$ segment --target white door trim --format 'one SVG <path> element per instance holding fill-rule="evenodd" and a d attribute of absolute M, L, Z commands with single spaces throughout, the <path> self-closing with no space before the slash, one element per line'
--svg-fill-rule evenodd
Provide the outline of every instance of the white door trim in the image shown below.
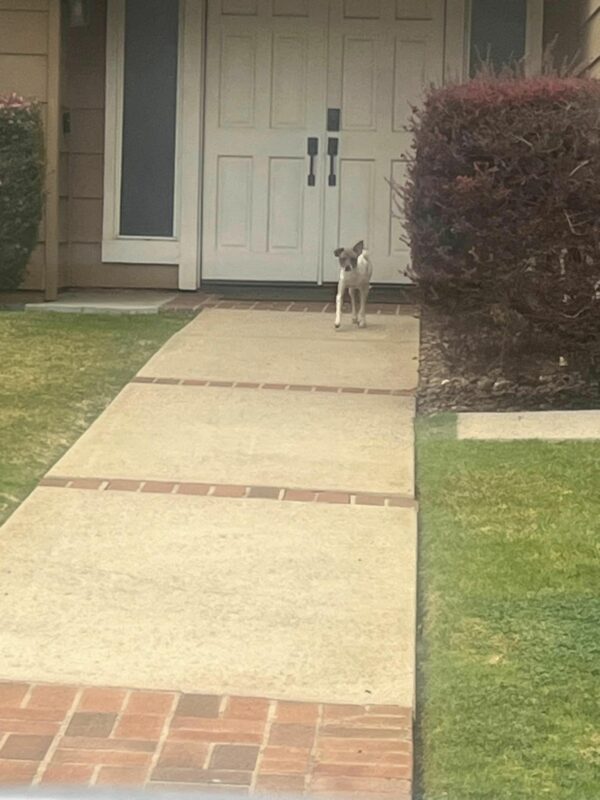
<path fill-rule="evenodd" d="M 469 13 L 468 15 L 469 0 L 446 0 L 445 19 L 444 83 L 463 81 L 467 73 L 468 58 L 469 24 Z"/>
<path fill-rule="evenodd" d="M 125 0 L 108 0 L 107 17 L 104 195 L 103 208 L 102 261 L 112 263 L 161 264 L 179 264 L 179 288 L 194 289 L 198 287 L 199 188 L 203 67 L 204 35 L 204 3 L 196 0 L 180 0 L 179 52 L 175 183 L 174 192 L 174 237 L 144 237 L 120 236 L 119 230 L 123 117 L 124 44 L 125 34 Z"/>
<path fill-rule="evenodd" d="M 181 129 L 178 135 L 180 146 L 177 165 L 180 176 L 179 219 L 180 231 L 179 288 L 183 290 L 194 290 L 200 286 L 200 274 L 202 231 L 201 187 L 203 182 L 202 169 L 204 98 L 206 0 L 183 0 L 182 26 L 183 33 L 180 38 L 181 54 L 181 88 L 182 110 L 178 122 Z"/>
<path fill-rule="evenodd" d="M 528 0 L 527 5 L 526 51 L 525 54 L 527 74 L 536 74 L 540 72 L 543 64 L 543 32 L 544 10 L 544 0 Z"/>

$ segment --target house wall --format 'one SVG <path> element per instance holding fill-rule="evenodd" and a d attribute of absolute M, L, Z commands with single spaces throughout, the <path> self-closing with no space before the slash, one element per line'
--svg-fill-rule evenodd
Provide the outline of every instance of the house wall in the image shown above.
<path fill-rule="evenodd" d="M 23 289 L 44 291 L 50 296 L 55 289 L 58 260 L 58 244 L 56 216 L 57 210 L 58 158 L 58 134 L 57 127 L 59 94 L 60 12 L 59 0 L 0 0 L 0 93 L 4 94 L 14 92 L 41 103 L 45 127 L 46 161 L 46 202 L 44 218 L 40 232 L 40 241 L 32 256 Z"/>
<path fill-rule="evenodd" d="M 58 265 L 57 284 L 59 289 L 64 287 L 67 283 L 67 267 L 69 256 L 68 244 L 69 238 L 69 149 L 68 138 L 63 129 L 63 121 L 68 110 L 68 101 L 67 42 L 67 31 L 66 20 L 62 19 L 61 28 L 60 73 L 60 100 L 59 135 L 58 225 Z"/>
<path fill-rule="evenodd" d="M 600 0 L 545 0 L 545 20 L 544 39 L 549 44 L 556 36 L 556 62 L 565 60 L 573 62 L 578 74 L 586 74 L 595 78 L 600 78 Z"/>
<path fill-rule="evenodd" d="M 586 0 L 583 3 L 582 25 L 583 53 L 585 62 L 587 69 L 587 74 L 595 78 L 600 78 L 600 0 Z"/>
<path fill-rule="evenodd" d="M 106 63 L 106 0 L 95 0 L 89 27 L 69 29 L 67 39 L 68 102 L 71 116 L 71 132 L 68 138 L 69 159 L 68 180 L 69 207 L 68 244 L 68 264 L 64 278 L 65 285 L 83 287 L 124 287 L 177 288 L 177 266 L 101 263 L 103 200 L 105 79 Z"/>

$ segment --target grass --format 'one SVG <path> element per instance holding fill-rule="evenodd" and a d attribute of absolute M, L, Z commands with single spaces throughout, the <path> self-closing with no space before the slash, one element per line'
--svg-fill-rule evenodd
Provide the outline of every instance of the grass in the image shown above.
<path fill-rule="evenodd" d="M 89 425 L 153 353 L 190 318 L 182 315 L 122 316 L 0 312 L 0 524 L 29 493 L 42 476 Z"/>
<path fill-rule="evenodd" d="M 420 796 L 432 800 L 595 800 L 600 793 L 600 443 L 486 442 L 456 441 L 451 415 L 421 419 L 418 431 L 418 465 L 421 511 L 420 595 L 421 613 L 418 752 Z"/>

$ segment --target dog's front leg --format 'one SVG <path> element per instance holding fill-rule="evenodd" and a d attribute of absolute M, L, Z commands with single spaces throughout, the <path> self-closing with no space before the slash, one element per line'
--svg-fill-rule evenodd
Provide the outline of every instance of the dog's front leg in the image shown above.
<path fill-rule="evenodd" d="M 345 288 L 344 284 L 341 279 L 338 284 L 338 289 L 336 299 L 336 305 L 335 328 L 338 329 L 341 324 L 341 316 L 342 310 L 343 296 Z"/>
<path fill-rule="evenodd" d="M 360 302 L 359 321 L 358 323 L 360 328 L 364 328 L 366 325 L 366 310 L 367 300 L 369 292 L 369 286 L 364 287 L 360 287 Z"/>
<path fill-rule="evenodd" d="M 349 291 L 351 301 L 352 315 L 352 321 L 354 324 L 358 323 L 357 307 L 356 298 L 356 294 L 357 290 L 354 288 L 350 288 Z"/>

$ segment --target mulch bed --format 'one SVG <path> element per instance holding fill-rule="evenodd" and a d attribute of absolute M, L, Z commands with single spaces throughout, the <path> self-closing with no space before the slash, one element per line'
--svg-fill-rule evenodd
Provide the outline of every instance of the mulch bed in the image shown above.
<path fill-rule="evenodd" d="M 493 365 L 475 365 L 463 363 L 452 366 L 447 364 L 443 354 L 444 346 L 449 343 L 451 332 L 431 309 L 423 309 L 421 316 L 421 339 L 420 378 L 417 399 L 418 413 L 425 414 L 453 411 L 510 411 L 543 410 L 600 409 L 600 388 L 597 381 L 591 381 L 575 370 L 562 369 L 555 360 L 533 354 L 509 371 Z"/>

